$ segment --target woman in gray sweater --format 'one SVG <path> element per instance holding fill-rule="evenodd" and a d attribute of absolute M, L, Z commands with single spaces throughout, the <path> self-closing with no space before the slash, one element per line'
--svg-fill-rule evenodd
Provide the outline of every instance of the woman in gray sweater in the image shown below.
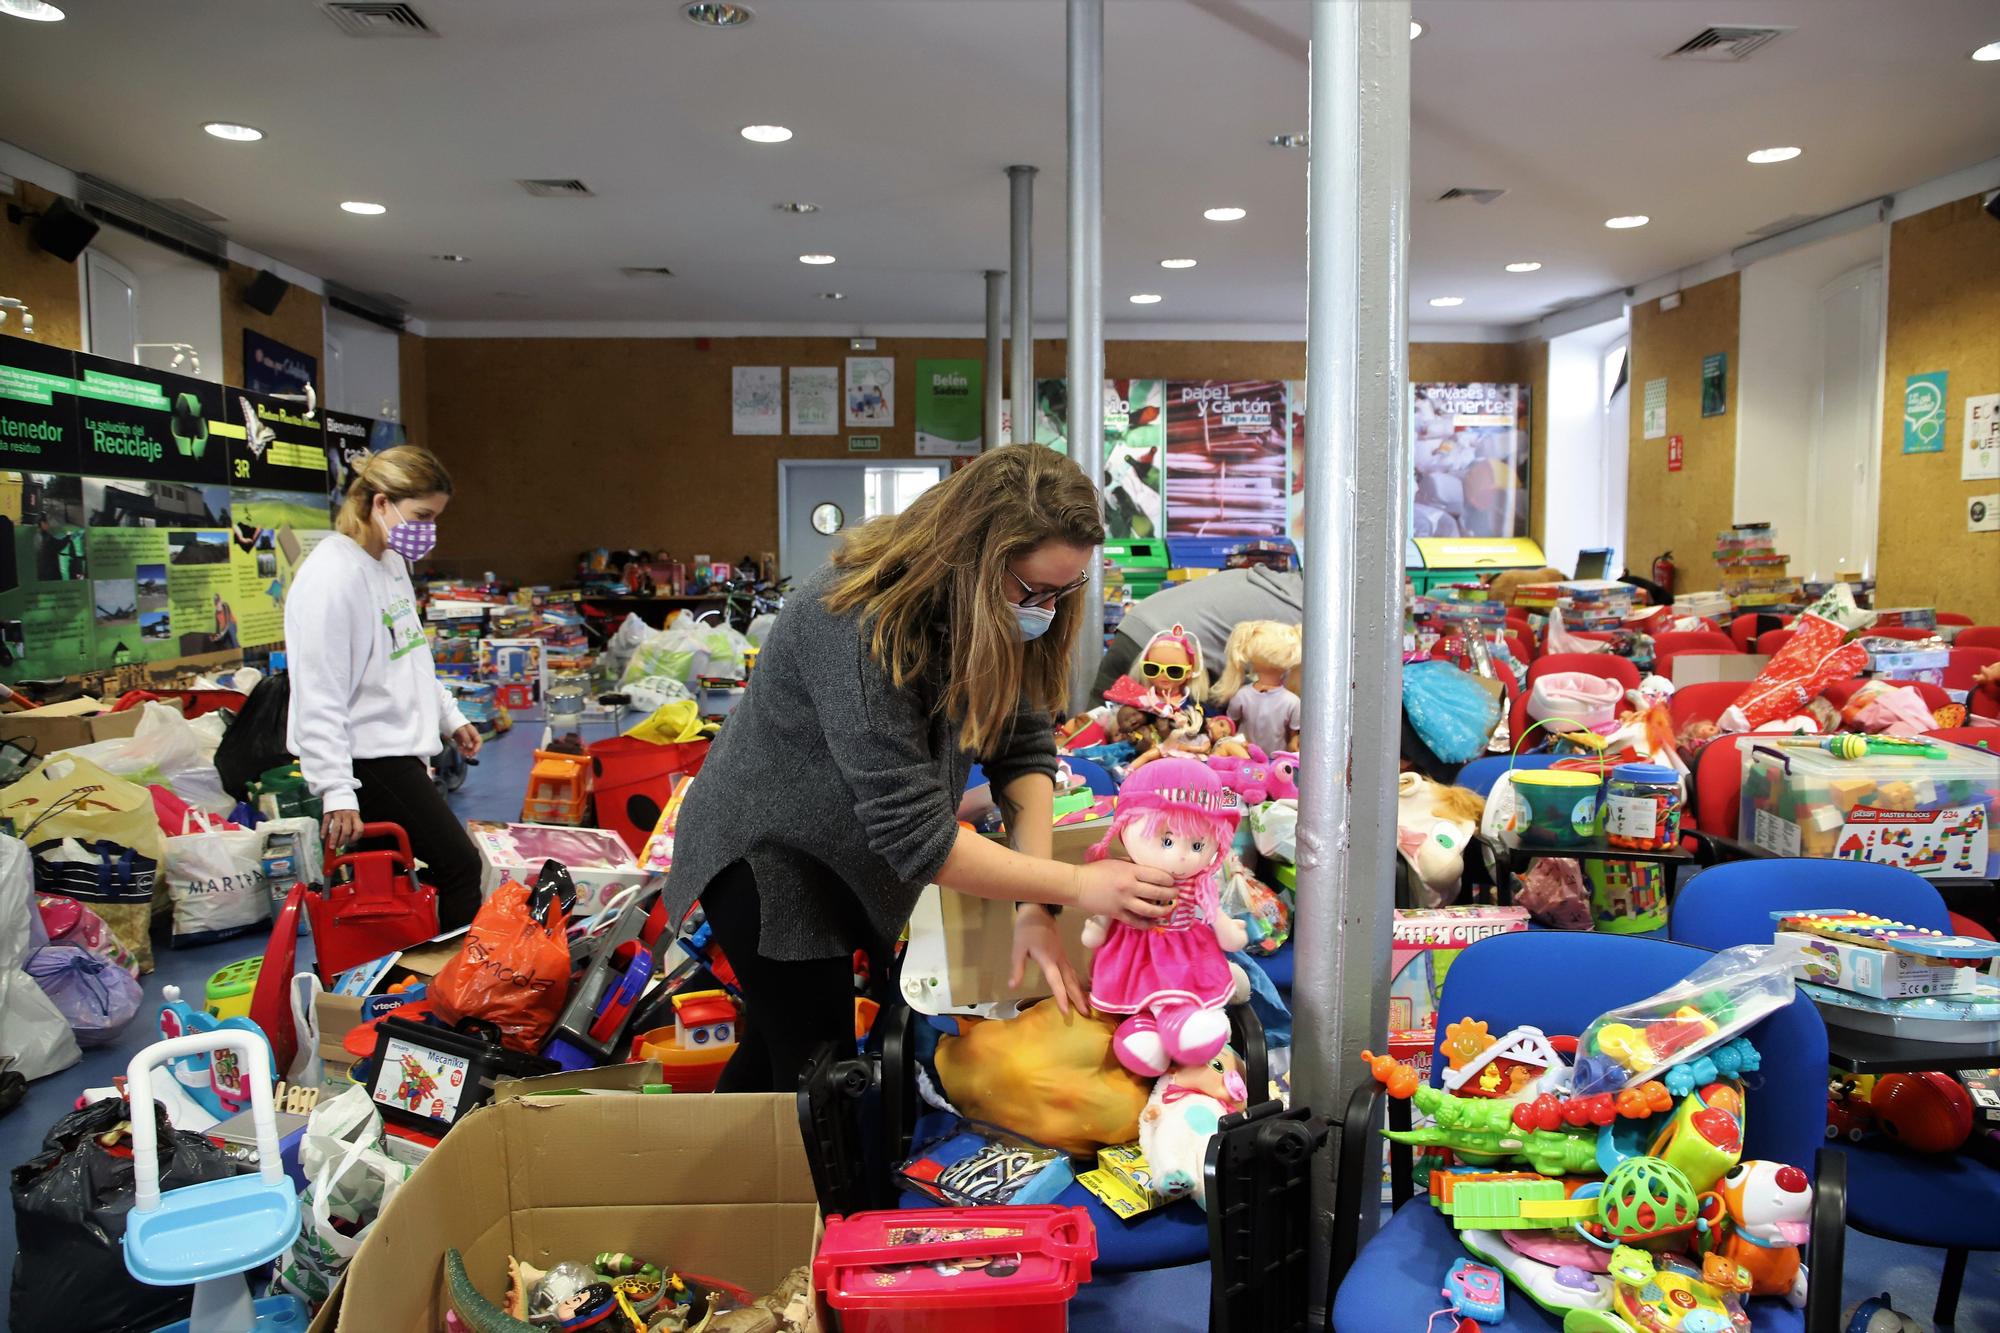
<path fill-rule="evenodd" d="M 858 948 L 884 958 L 927 883 L 1014 903 L 1014 975 L 1036 962 L 1065 1013 L 1086 998 L 1057 937 L 1050 907 L 1068 906 L 1142 925 L 1168 912 L 1174 893 L 1166 874 L 1114 859 L 1079 867 L 1051 860 L 1055 753 L 1049 711 L 1061 702 L 1073 641 L 1098 615 L 1078 594 L 1103 531 L 1096 492 L 1074 462 L 1039 445 L 1008 445 L 987 452 L 925 493 L 901 515 L 877 519 L 849 535 L 831 561 L 789 598 L 760 654 L 751 686 L 725 727 L 680 812 L 666 906 L 677 921 L 698 898 L 741 984 L 747 1009 L 742 1040 L 719 1085 L 721 1091 L 789 1090 L 817 1044 L 853 1038 L 851 957 Z M 959 827 L 955 815 L 974 759 L 982 763 L 1007 819 L 1013 851 Z"/>

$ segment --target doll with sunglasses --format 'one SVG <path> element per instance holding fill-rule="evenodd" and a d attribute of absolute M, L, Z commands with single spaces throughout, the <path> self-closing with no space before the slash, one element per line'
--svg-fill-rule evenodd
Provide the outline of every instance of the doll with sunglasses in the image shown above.
<path fill-rule="evenodd" d="M 1154 634 L 1147 644 L 1135 668 L 1139 683 L 1157 706 L 1149 710 L 1164 714 L 1175 714 L 1190 706 L 1197 707 L 1210 688 L 1199 640 L 1176 623 L 1170 629 Z"/>
<path fill-rule="evenodd" d="M 1234 986 L 1227 955 L 1248 943 L 1244 926 L 1219 908 L 1221 860 L 1231 845 L 1241 812 L 1237 797 L 1198 759 L 1168 758 L 1149 764 L 1125 780 L 1109 833 L 1087 854 L 1090 861 L 1104 860 L 1116 844 L 1136 864 L 1161 869 L 1174 876 L 1177 898 L 1168 917 L 1138 928 L 1100 916 L 1087 921 L 1082 939 L 1092 951 L 1091 1006 L 1102 1012 L 1127 1015 L 1114 1034 L 1113 1048 L 1121 1063 L 1134 1073 L 1155 1079 L 1172 1066 L 1204 1065 L 1216 1056 L 1229 1036 L 1224 1009 Z"/>

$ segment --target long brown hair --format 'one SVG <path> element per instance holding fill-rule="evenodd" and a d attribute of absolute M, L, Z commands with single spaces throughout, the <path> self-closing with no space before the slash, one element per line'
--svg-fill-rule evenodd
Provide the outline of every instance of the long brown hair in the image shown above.
<path fill-rule="evenodd" d="M 939 707 L 959 724 L 961 747 L 985 755 L 1004 740 L 1020 699 L 1054 710 L 1064 701 L 1071 648 L 1087 619 L 1102 615 L 1079 590 L 1060 599 L 1052 627 L 1038 639 L 1022 644 L 1007 594 L 1011 561 L 1051 541 L 1087 548 L 1101 545 L 1105 537 L 1098 495 L 1076 463 L 1039 444 L 1009 444 L 990 450 L 924 493 L 903 514 L 875 519 L 847 535 L 832 559 L 840 574 L 825 602 L 835 615 L 859 611 L 870 628 L 871 653 L 899 687 L 923 677 L 943 652 L 945 686 Z"/>
<path fill-rule="evenodd" d="M 452 481 L 442 462 L 427 448 L 406 444 L 361 457 L 353 464 L 353 479 L 335 519 L 334 528 L 355 541 L 364 543 L 370 524 L 374 496 L 383 495 L 393 503 L 439 494 L 451 495 Z"/>

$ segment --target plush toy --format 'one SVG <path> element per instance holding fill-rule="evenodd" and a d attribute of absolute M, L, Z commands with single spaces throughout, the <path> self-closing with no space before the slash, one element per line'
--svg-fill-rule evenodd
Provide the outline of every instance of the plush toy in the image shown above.
<path fill-rule="evenodd" d="M 1398 781 L 1398 850 L 1429 894 L 1428 900 L 1415 905 L 1434 908 L 1451 902 L 1459 892 L 1465 853 L 1480 825 L 1486 799 L 1468 789 L 1441 785 L 1416 773 L 1400 773 Z"/>
<path fill-rule="evenodd" d="M 1173 1065 L 1201 1065 L 1214 1057 L 1228 1037 L 1224 1009 L 1233 987 L 1225 954 L 1242 949 L 1248 941 L 1243 925 L 1219 911 L 1219 867 L 1240 819 L 1241 802 L 1204 763 L 1173 757 L 1147 765 L 1126 779 L 1109 832 L 1087 856 L 1101 861 L 1117 843 L 1134 863 L 1167 871 L 1175 880 L 1178 898 L 1169 916 L 1143 929 L 1095 916 L 1084 926 L 1083 943 L 1095 952 L 1091 985 L 1093 1007 L 1109 1013 L 1129 1015 L 1119 1026 L 1112 1047 L 1127 1070 L 1155 1079 Z"/>
<path fill-rule="evenodd" d="M 1204 1065 L 1180 1067 L 1160 1077 L 1140 1118 L 1139 1144 L 1153 1172 L 1155 1191 L 1170 1198 L 1191 1197 L 1205 1209 L 1204 1162 L 1207 1146 L 1222 1116 L 1244 1110 L 1248 1095 L 1239 1058 L 1226 1046 Z"/>
<path fill-rule="evenodd" d="M 1799 1247 L 1808 1241 L 1814 1191 L 1803 1170 L 1772 1161 L 1750 1160 L 1739 1163 L 1717 1186 L 1715 1194 L 1729 1222 L 1719 1252 L 1725 1259 L 1748 1270 L 1754 1295 L 1785 1297 L 1794 1308 L 1804 1308 L 1808 1275 L 1800 1260 Z"/>
<path fill-rule="evenodd" d="M 1009 1020 L 960 1019 L 960 1035 L 941 1038 L 935 1060 L 942 1093 L 963 1116 L 1079 1156 L 1091 1156 L 1101 1147 L 1131 1142 L 1137 1135 L 1137 1120 L 1151 1089 L 1151 1081 L 1129 1072 L 1110 1051 L 1117 1020 L 1098 1014 L 1063 1015 L 1052 1001 L 1044 1000 Z"/>
<path fill-rule="evenodd" d="M 1168 724 L 1167 734 L 1132 760 L 1128 768 L 1135 770 L 1162 758 L 1175 757 L 1206 759 L 1216 748 L 1216 735 L 1209 720 L 1205 719 L 1199 707 L 1190 704 L 1175 714 Z M 1247 750 L 1231 740 L 1232 750 L 1247 754 Z M 1230 725 L 1225 718 L 1212 721 L 1226 727 Z"/>
<path fill-rule="evenodd" d="M 1300 698 L 1285 685 L 1290 673 L 1299 666 L 1303 650 L 1300 626 L 1261 620 L 1240 622 L 1228 638 L 1224 673 L 1208 696 L 1211 703 L 1226 706 L 1227 716 L 1238 725 L 1247 741 L 1269 753 L 1297 750 L 1301 709 Z"/>

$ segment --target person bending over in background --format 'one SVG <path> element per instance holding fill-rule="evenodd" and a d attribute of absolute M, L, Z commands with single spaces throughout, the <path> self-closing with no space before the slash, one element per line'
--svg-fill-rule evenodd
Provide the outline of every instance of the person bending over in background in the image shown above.
<path fill-rule="evenodd" d="M 324 837 L 330 849 L 353 843 L 365 821 L 402 825 L 438 894 L 439 927 L 449 930 L 470 922 L 480 903 L 480 860 L 464 828 L 431 780 L 427 763 L 447 737 L 468 760 L 477 755 L 482 739 L 437 677 L 408 568 L 436 545 L 436 521 L 450 499 L 451 481 L 441 462 L 426 449 L 405 444 L 359 461 L 334 527 L 299 567 L 285 602 L 285 626 L 291 684 L 289 744 L 313 793 L 322 799 Z"/>
<path fill-rule="evenodd" d="M 665 903 L 677 923 L 698 898 L 741 984 L 747 1010 L 743 1039 L 717 1085 L 721 1092 L 790 1090 L 818 1044 L 853 1041 L 852 955 L 860 949 L 884 959 L 927 883 L 1016 904 L 1012 946 L 1015 981 L 1035 961 L 1064 1013 L 1086 1003 L 1046 903 L 1144 925 L 1166 914 L 1175 898 L 1168 875 L 1119 860 L 1078 867 L 1051 860 L 1055 756 L 1049 711 L 1063 698 L 1072 643 L 1098 611 L 1077 594 L 1104 533 L 1095 489 L 1072 461 L 1038 445 L 1008 445 L 989 451 L 926 492 L 900 515 L 879 518 L 848 534 L 829 563 L 792 594 L 762 648 L 752 684 L 723 729 L 681 808 Z M 974 758 L 981 760 L 1004 812 L 1014 851 L 959 826 L 956 814 Z"/>
<path fill-rule="evenodd" d="M 1092 692 L 1099 696 L 1137 663 L 1150 637 L 1177 624 L 1197 636 L 1206 662 L 1225 662 L 1229 635 L 1244 620 L 1269 620 L 1295 624 L 1303 621 L 1304 575 L 1299 571 L 1276 572 L 1259 566 L 1221 571 L 1167 587 L 1129 607 L 1111 644 L 1107 647 Z"/>

